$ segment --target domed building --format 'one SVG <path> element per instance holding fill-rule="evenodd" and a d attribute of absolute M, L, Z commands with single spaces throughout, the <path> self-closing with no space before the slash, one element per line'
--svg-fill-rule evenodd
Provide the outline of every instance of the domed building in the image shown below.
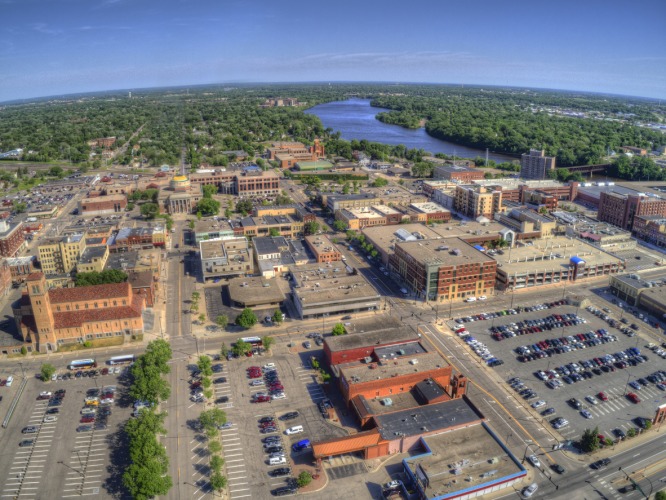
<path fill-rule="evenodd" d="M 165 211 L 170 214 L 186 214 L 191 213 L 196 205 L 202 197 L 202 190 L 200 185 L 192 185 L 188 176 L 183 174 L 173 176 L 169 183 L 169 187 L 160 191 L 158 198 L 158 202 Z"/>
<path fill-rule="evenodd" d="M 170 182 L 170 189 L 175 192 L 185 192 L 190 189 L 191 185 L 189 178 L 185 175 L 178 175 L 174 176 Z"/>

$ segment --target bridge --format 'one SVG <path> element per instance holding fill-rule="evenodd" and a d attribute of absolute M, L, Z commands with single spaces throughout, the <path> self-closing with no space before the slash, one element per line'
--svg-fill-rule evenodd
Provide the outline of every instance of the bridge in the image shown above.
<path fill-rule="evenodd" d="M 572 173 L 579 173 L 583 175 L 588 174 L 591 176 L 594 173 L 606 173 L 611 166 L 608 162 L 604 164 L 584 165 L 580 166 L 562 167 Z"/>

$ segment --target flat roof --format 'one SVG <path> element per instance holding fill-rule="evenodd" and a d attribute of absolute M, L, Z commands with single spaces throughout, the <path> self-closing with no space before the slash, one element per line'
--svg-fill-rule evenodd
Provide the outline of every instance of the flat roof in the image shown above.
<path fill-rule="evenodd" d="M 378 300 L 380 296 L 378 293 L 362 275 L 350 273 L 344 263 L 339 262 L 332 263 L 306 264 L 292 270 L 295 285 L 293 291 L 304 306 L 320 305 L 334 303 L 341 301 L 350 302 L 355 301 L 360 303 L 366 300 Z"/>
<path fill-rule="evenodd" d="M 440 240 L 426 240 L 403 242 L 395 243 L 400 247 L 417 261 L 429 264 L 441 264 L 458 266 L 466 264 L 487 262 L 492 260 L 489 256 L 475 248 L 460 238 L 453 238 L 444 242 Z"/>
<path fill-rule="evenodd" d="M 389 360 L 407 356 L 417 355 L 426 353 L 428 351 L 418 342 L 415 341 L 404 343 L 389 346 L 376 348 L 374 351 L 377 360 Z"/>
<path fill-rule="evenodd" d="M 420 406 L 420 402 L 415 397 L 412 391 L 398 393 L 383 397 L 378 397 L 370 399 L 360 395 L 353 398 L 353 402 L 357 405 L 363 406 L 360 409 L 367 415 L 382 415 L 388 413 L 410 409 Z M 384 402 L 387 397 L 392 401 L 388 407 Z"/>
<path fill-rule="evenodd" d="M 544 240 L 536 241 L 530 246 L 517 246 L 509 250 L 503 250 L 503 255 L 496 254 L 491 257 L 498 262 L 498 270 L 510 275 L 515 273 L 522 274 L 539 270 L 558 270 L 562 268 L 569 268 L 571 257 L 579 257 L 584 260 L 587 266 L 594 266 L 605 263 L 620 262 L 619 258 L 608 253 L 579 239 L 561 236 L 557 236 Z"/>
<path fill-rule="evenodd" d="M 357 219 L 379 219 L 387 215 L 376 210 L 375 210 L 374 206 L 367 206 L 369 207 L 353 208 L 347 208 L 342 210 L 343 213 L 348 214 Z"/>
<path fill-rule="evenodd" d="M 91 263 L 95 258 L 99 258 L 103 257 L 108 250 L 108 246 L 90 246 L 85 249 L 81 255 L 79 261 L 82 263 Z"/>
<path fill-rule="evenodd" d="M 350 386 L 356 384 L 369 382 L 382 379 L 389 379 L 398 376 L 426 371 L 449 366 L 445 359 L 441 357 L 438 353 L 434 352 L 407 357 L 395 358 L 390 360 L 370 363 L 351 363 L 338 365 L 338 369 Z"/>
<path fill-rule="evenodd" d="M 459 398 L 384 414 L 374 417 L 382 438 L 389 440 L 394 440 L 400 437 L 413 436 L 440 430 L 444 430 L 469 424 L 484 419 L 483 415 L 471 404 L 467 398 Z"/>
<path fill-rule="evenodd" d="M 228 288 L 231 300 L 237 302 L 245 304 L 256 304 L 277 302 L 281 302 L 285 300 L 285 295 L 280 288 L 276 280 L 268 280 L 262 277 L 240 277 L 229 280 L 228 284 Z"/>
<path fill-rule="evenodd" d="M 427 202 L 423 203 L 413 203 L 409 206 L 421 212 L 426 213 L 450 212 L 449 210 L 438 204 L 434 202 Z"/>
<path fill-rule="evenodd" d="M 121 201 L 126 200 L 126 195 L 122 194 L 111 194 L 113 195 L 108 195 L 89 197 L 85 197 L 81 199 L 81 203 L 83 204 L 91 202 L 98 202 L 117 201 Z"/>
<path fill-rule="evenodd" d="M 204 219 L 195 221 L 194 233 L 207 233 L 224 231 L 228 231 L 233 232 L 233 229 L 226 219 L 220 218 L 216 220 L 214 219 Z"/>
<path fill-rule="evenodd" d="M 666 304 L 666 286 L 657 286 L 659 287 L 654 287 L 641 291 L 641 297 L 649 299 L 660 304 Z"/>
<path fill-rule="evenodd" d="M 423 438 L 430 452 L 408 458 L 402 461 L 416 474 L 417 467 L 427 476 L 427 484 L 424 488 L 427 498 L 436 498 L 470 488 L 477 488 L 483 484 L 516 474 L 517 475 L 525 471 L 514 456 L 508 454 L 485 425 L 481 424 L 471 426 L 451 432 L 427 436 Z"/>
<path fill-rule="evenodd" d="M 328 345 L 330 352 L 337 352 L 373 346 L 379 346 L 396 343 L 418 342 L 419 338 L 417 334 L 407 327 L 399 327 L 391 326 L 388 328 L 384 328 L 377 330 L 359 333 L 349 333 L 345 335 L 337 336 L 329 336 L 324 338 L 324 342 Z"/>
<path fill-rule="evenodd" d="M 218 258 L 248 253 L 249 248 L 247 239 L 245 237 L 222 240 L 206 240 L 200 242 L 200 247 L 201 259 L 207 259 Z M 245 244 L 239 248 L 231 248 L 232 246 L 239 245 L 242 245 L 243 240 Z"/>

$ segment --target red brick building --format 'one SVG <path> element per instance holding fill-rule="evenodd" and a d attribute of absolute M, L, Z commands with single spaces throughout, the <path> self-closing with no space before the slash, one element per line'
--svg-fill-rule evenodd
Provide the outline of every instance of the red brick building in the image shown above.
<path fill-rule="evenodd" d="M 116 213 L 124 211 L 127 206 L 127 197 L 123 194 L 113 194 L 115 195 L 101 196 L 96 196 L 84 198 L 79 201 L 79 213 L 83 215 L 90 215 L 88 216 Z"/>
<path fill-rule="evenodd" d="M 318 263 L 337 262 L 342 260 L 342 255 L 337 248 L 336 245 L 331 242 L 327 235 L 310 235 L 305 238 L 307 246 L 313 253 Z"/>
<path fill-rule="evenodd" d="M 398 345 L 413 342 L 418 342 L 419 336 L 415 333 L 405 329 L 387 329 L 369 333 L 327 337 L 324 341 L 324 355 L 327 364 L 331 366 L 346 363 L 357 362 L 362 360 L 367 357 L 372 357 L 376 349 Z"/>
<path fill-rule="evenodd" d="M 623 229 L 632 230 L 635 216 L 666 216 L 666 199 L 655 196 L 650 196 L 640 193 L 635 195 L 631 194 L 624 194 L 613 192 L 602 191 L 600 194 L 598 214 L 598 220 L 611 223 Z"/>
<path fill-rule="evenodd" d="M 23 249 L 26 244 L 22 229 L 22 224 L 12 225 L 3 220 L 0 220 L 0 257 L 14 257 Z"/>
<path fill-rule="evenodd" d="M 485 177 L 485 173 L 480 169 L 459 165 L 453 165 L 445 164 L 447 165 L 436 166 L 434 170 L 434 178 L 439 179 L 464 183 L 470 183 L 475 180 L 483 180 Z"/>

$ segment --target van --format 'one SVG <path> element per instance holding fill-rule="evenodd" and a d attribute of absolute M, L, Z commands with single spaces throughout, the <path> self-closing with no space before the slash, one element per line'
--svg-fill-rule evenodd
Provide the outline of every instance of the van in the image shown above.
<path fill-rule="evenodd" d="M 309 448 L 311 443 L 309 439 L 305 439 L 295 443 L 292 447 L 293 451 L 296 452 L 302 451 L 304 449 Z"/>
<path fill-rule="evenodd" d="M 285 433 L 288 435 L 297 434 L 297 433 L 301 433 L 305 430 L 304 429 L 302 425 L 296 425 L 298 426 L 293 426 L 287 429 L 286 429 Z"/>
<path fill-rule="evenodd" d="M 271 457 L 273 458 L 269 458 L 268 464 L 272 466 L 279 465 L 285 465 L 287 462 L 285 457 Z"/>
<path fill-rule="evenodd" d="M 408 295 L 408 293 L 409 293 L 407 289 L 403 287 L 404 288 L 400 288 L 400 292 L 404 295 Z"/>
<path fill-rule="evenodd" d="M 9 376 L 6 381 L 6 386 L 9 387 L 12 385 L 13 381 L 13 376 Z"/>

